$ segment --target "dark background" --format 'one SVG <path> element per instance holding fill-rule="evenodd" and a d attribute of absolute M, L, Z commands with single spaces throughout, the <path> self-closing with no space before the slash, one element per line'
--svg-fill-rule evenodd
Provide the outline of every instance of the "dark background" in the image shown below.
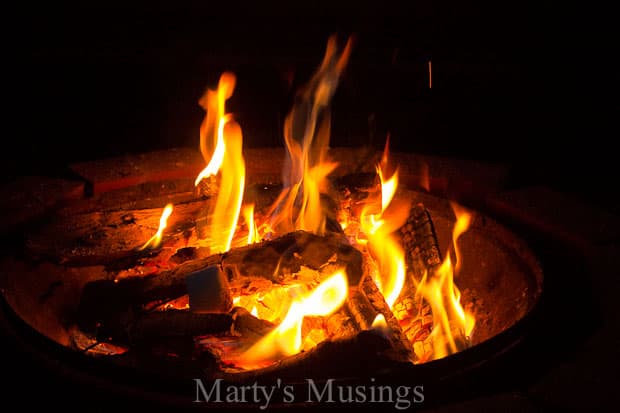
<path fill-rule="evenodd" d="M 310 2 L 305 6 L 290 2 L 177 2 L 121 3 L 98 1 L 47 5 L 22 4 L 10 12 L 4 40 L 9 57 L 4 63 L 4 97 L 8 123 L 3 140 L 2 178 L 6 180 L 18 175 L 42 173 L 63 174 L 68 163 L 179 146 L 198 147 L 198 128 L 204 112 L 196 103 L 206 87 L 214 87 L 221 70 L 234 70 L 239 80 L 229 107 L 244 129 L 244 144 L 249 147 L 282 145 L 281 125 L 297 86 L 304 83 L 321 59 L 327 37 L 332 33 L 356 35 L 354 54 L 334 101 L 332 146 L 382 145 L 389 130 L 396 150 L 512 164 L 515 184 L 534 182 L 569 191 L 616 210 L 614 182 L 616 153 L 610 146 L 618 134 L 612 119 L 618 113 L 613 14 L 584 2 L 558 5 L 547 1 L 486 4 L 467 2 Z M 433 61 L 433 88 L 428 90 L 427 60 Z"/>

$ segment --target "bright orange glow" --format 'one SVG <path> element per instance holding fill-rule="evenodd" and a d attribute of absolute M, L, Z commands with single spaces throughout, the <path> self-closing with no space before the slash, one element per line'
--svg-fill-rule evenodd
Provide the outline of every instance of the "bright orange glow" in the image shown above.
<path fill-rule="evenodd" d="M 433 317 L 432 343 L 433 353 L 424 358 L 435 359 L 447 356 L 463 349 L 463 340 L 471 337 L 475 324 L 475 319 L 472 314 L 464 310 L 460 302 L 461 294 L 454 282 L 455 269 L 452 264 L 449 251 L 444 262 L 432 276 L 425 275 L 416 287 L 416 295 L 422 296 L 431 306 Z M 453 231 L 453 241 L 455 248 L 458 237 L 468 229 L 472 216 L 461 209 L 455 209 L 457 219 Z"/>
<path fill-rule="evenodd" d="M 386 146 L 383 159 L 377 169 L 381 182 L 381 195 L 379 200 L 375 201 L 371 199 L 363 209 L 360 219 L 361 228 L 367 238 L 367 245 L 377 264 L 378 272 L 373 278 L 384 297 L 388 305 L 391 309 L 399 297 L 405 282 L 406 270 L 403 250 L 398 241 L 392 233 L 405 223 L 409 212 L 409 203 L 396 204 L 389 209 L 395 194 L 398 184 L 398 171 L 393 172 L 389 178 L 385 178 L 387 174 L 388 142 Z M 371 211 L 379 209 L 375 214 Z"/>
<path fill-rule="evenodd" d="M 346 299 L 348 292 L 347 276 L 341 269 L 323 281 L 316 289 L 294 301 L 290 307 L 288 312 L 280 324 L 273 330 L 240 356 L 238 360 L 233 361 L 239 366 L 246 368 L 255 368 L 267 365 L 283 357 L 293 355 L 301 351 L 303 343 L 302 338 L 302 324 L 304 317 L 309 316 L 326 317 L 340 308 Z"/>
<path fill-rule="evenodd" d="M 208 90 L 199 103 L 208 111 L 200 128 L 200 148 L 206 162 L 209 158 L 207 166 L 196 178 L 195 185 L 199 184 L 202 179 L 220 173 L 220 185 L 213 212 L 209 221 L 209 245 L 214 253 L 229 251 L 239 217 L 245 185 L 245 164 L 242 154 L 242 134 L 240 126 L 232 119 L 232 115 L 225 113 L 225 102 L 232 95 L 236 81 L 234 74 L 230 73 L 223 73 L 220 78 L 217 90 Z"/>
<path fill-rule="evenodd" d="M 274 204 L 270 212 L 270 226 L 275 232 L 282 234 L 297 230 L 304 230 L 318 234 L 324 234 L 326 218 L 321 202 L 321 193 L 327 191 L 327 177 L 337 165 L 326 160 L 330 137 L 330 123 L 329 104 L 338 84 L 340 76 L 346 65 L 351 51 L 350 39 L 340 54 L 338 51 L 335 37 L 331 37 L 328 42 L 323 62 L 303 90 L 298 94 L 296 103 L 284 122 L 284 133 L 287 155 L 283 179 L 284 189 Z"/>
<path fill-rule="evenodd" d="M 164 230 L 167 226 L 167 221 L 169 217 L 173 211 L 173 204 L 167 204 L 164 209 L 160 218 L 159 227 L 157 231 L 139 250 L 143 250 L 150 246 L 152 248 L 156 248 L 161 242 Z"/>
<path fill-rule="evenodd" d="M 248 233 L 247 244 L 249 245 L 255 243 L 260 242 L 260 238 L 257 226 L 254 217 L 254 204 L 250 204 L 242 208 L 242 213 L 244 217 L 245 222 L 248 228 Z"/>

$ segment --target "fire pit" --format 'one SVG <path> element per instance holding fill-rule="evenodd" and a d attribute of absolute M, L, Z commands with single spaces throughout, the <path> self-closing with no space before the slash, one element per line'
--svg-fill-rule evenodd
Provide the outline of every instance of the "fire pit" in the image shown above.
<path fill-rule="evenodd" d="M 135 158 L 83 163 L 72 167 L 87 183 L 91 198 L 74 201 L 28 223 L 24 238 L 2 261 L 2 288 L 8 311 L 49 340 L 73 369 L 115 378 L 138 376 L 150 398 L 161 383 L 197 379 L 196 399 L 209 399 L 206 382 L 244 384 L 285 382 L 293 388 L 314 383 L 374 383 L 375 378 L 414 377 L 432 379 L 455 375 L 488 359 L 518 340 L 518 327 L 533 309 L 542 291 L 542 273 L 536 259 L 522 240 L 486 216 L 427 193 L 429 181 L 416 167 L 415 155 L 377 151 L 365 149 L 329 148 L 330 102 L 350 54 L 350 43 L 339 49 L 335 39 L 330 39 L 324 60 L 298 98 L 284 124 L 286 149 L 243 150 L 241 128 L 225 110 L 225 103 L 235 89 L 235 76 L 223 73 L 217 88 L 208 91 L 200 102 L 207 114 L 201 127 L 200 153 L 182 149 Z"/>

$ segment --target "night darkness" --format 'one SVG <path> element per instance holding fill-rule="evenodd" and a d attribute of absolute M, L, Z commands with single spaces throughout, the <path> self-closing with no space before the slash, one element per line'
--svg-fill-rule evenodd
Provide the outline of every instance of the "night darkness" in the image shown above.
<path fill-rule="evenodd" d="M 282 145 L 281 125 L 297 86 L 304 83 L 321 58 L 327 37 L 332 33 L 356 35 L 356 46 L 347 73 L 334 100 L 332 146 L 382 145 L 388 131 L 397 150 L 513 164 L 514 182 L 537 182 L 583 194 L 598 202 L 612 201 L 607 183 L 613 172 L 614 151 L 608 151 L 606 140 L 614 135 L 609 121 L 619 108 L 612 98 L 618 75 L 613 62 L 611 27 L 591 19 L 591 11 L 575 6 L 557 7 L 547 2 L 484 5 L 461 2 L 394 4 L 359 3 L 352 7 L 319 2 L 308 8 L 283 4 L 218 6 L 210 2 L 128 5 L 107 3 L 21 7 L 4 39 L 15 56 L 4 63 L 11 77 L 5 77 L 10 129 L 3 139 L 15 149 L 4 151 L 3 178 L 46 171 L 61 175 L 68 163 L 179 146 L 197 147 L 197 132 L 203 113 L 197 102 L 206 87 L 213 87 L 222 70 L 234 70 L 239 82 L 230 106 L 243 128 L 246 147 Z M 428 89 L 427 60 L 433 61 L 433 89 Z"/>
<path fill-rule="evenodd" d="M 282 125 L 298 86 L 303 85 L 321 60 L 329 34 L 356 37 L 353 54 L 333 102 L 331 146 L 383 146 L 388 132 L 393 150 L 510 165 L 508 188 L 542 185 L 584 200 L 617 215 L 620 211 L 616 179 L 618 154 L 612 142 L 618 138 L 618 51 L 612 14 L 585 3 L 556 5 L 549 1 L 480 4 L 464 1 L 352 2 L 320 1 L 304 7 L 294 2 L 256 2 L 224 1 L 222 6 L 207 0 L 186 2 L 89 2 L 15 6 L 5 14 L 3 96 L 5 117 L 1 165 L 2 184 L 24 175 L 68 176 L 70 163 L 182 146 L 198 148 L 198 131 L 204 112 L 197 103 L 205 89 L 214 87 L 222 71 L 231 70 L 238 76 L 235 92 L 227 107 L 242 126 L 245 147 L 282 146 Z M 432 90 L 428 88 L 428 60 L 433 64 Z"/>

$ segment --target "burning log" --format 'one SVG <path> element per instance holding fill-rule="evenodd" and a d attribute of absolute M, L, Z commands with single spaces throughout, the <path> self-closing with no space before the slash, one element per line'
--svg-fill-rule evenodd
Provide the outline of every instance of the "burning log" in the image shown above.
<path fill-rule="evenodd" d="M 117 319 L 118 314 L 125 312 L 129 307 L 138 309 L 147 303 L 168 301 L 187 294 L 186 276 L 212 266 L 220 266 L 227 276 L 233 295 L 250 294 L 252 287 L 259 285 L 266 289 L 276 284 L 294 283 L 302 267 L 306 267 L 323 273 L 329 273 L 334 268 L 345 268 L 350 286 L 359 284 L 362 274 L 362 260 L 361 253 L 347 243 L 341 235 L 330 233 L 323 237 L 301 231 L 297 231 L 271 241 L 267 241 L 232 250 L 226 253 L 215 255 L 186 262 L 171 270 L 147 277 L 134 277 L 117 280 L 101 280 L 88 283 L 83 289 L 78 313 L 80 327 L 85 331 L 93 331 L 98 323 Z"/>
<path fill-rule="evenodd" d="M 389 353 L 392 360 L 407 361 L 412 358 L 411 345 L 405 336 L 400 326 L 375 283 L 370 277 L 366 276 L 359 287 L 350 288 L 347 300 L 340 310 L 327 318 L 326 323 L 328 335 L 335 338 L 340 339 L 354 336 L 365 330 L 373 328 L 373 323 L 379 315 L 383 315 L 385 322 L 385 337 L 390 341 Z"/>
<path fill-rule="evenodd" d="M 276 378 L 289 379 L 298 379 L 302 377 L 310 377 L 316 380 L 340 377 L 364 377 L 375 372 L 401 365 L 401 361 L 395 360 L 386 355 L 390 351 L 392 344 L 390 340 L 377 331 L 370 330 L 361 332 L 353 336 L 335 341 L 328 340 L 321 343 L 309 350 L 287 358 L 265 368 L 241 372 L 227 372 L 215 374 L 213 378 L 222 378 L 227 381 L 234 382 L 251 382 L 259 378 L 264 379 Z"/>
<path fill-rule="evenodd" d="M 87 213 L 68 217 L 60 217 L 53 222 L 28 236 L 27 243 L 28 252 L 36 256 L 43 256 L 68 265 L 90 265 L 112 263 L 122 258 L 144 256 L 150 252 L 138 250 L 158 229 L 162 212 L 161 208 L 143 210 Z M 169 220 L 165 235 L 168 240 L 174 238 L 180 241 L 189 239 L 196 222 L 205 207 L 203 200 L 175 206 L 174 211 Z"/>
<path fill-rule="evenodd" d="M 241 307 L 236 307 L 227 313 L 195 313 L 185 310 L 171 310 L 142 313 L 128 312 L 120 316 L 117 322 L 99 325 L 94 335 L 98 342 L 114 343 L 116 345 L 128 346 L 132 349 L 146 349 L 158 347 L 163 344 L 168 348 L 178 350 L 184 348 L 190 353 L 193 346 L 194 338 L 200 336 L 236 336 L 248 345 L 253 343 L 266 334 L 274 327 L 272 323 L 257 318 Z"/>
<path fill-rule="evenodd" d="M 416 288 L 413 280 L 420 280 L 427 274 L 433 274 L 441 263 L 441 256 L 431 217 L 424 205 L 420 203 L 412 207 L 406 224 L 401 227 L 400 232 L 405 253 L 407 276 L 401 295 L 394 305 L 394 315 L 400 321 L 403 330 L 410 342 L 414 343 L 414 347 L 421 347 L 418 343 L 424 341 L 429 335 L 432 329 L 433 318 L 430 305 L 423 301 L 421 297 L 416 297 Z"/>

